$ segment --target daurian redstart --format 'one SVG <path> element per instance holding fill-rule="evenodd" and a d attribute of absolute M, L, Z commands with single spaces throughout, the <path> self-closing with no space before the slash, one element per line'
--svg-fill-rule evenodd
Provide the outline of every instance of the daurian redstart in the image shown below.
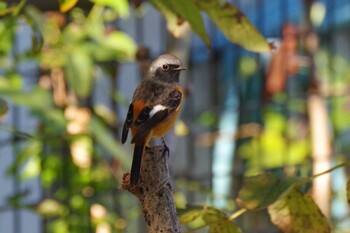
<path fill-rule="evenodd" d="M 131 172 L 130 182 L 134 185 L 138 183 L 140 175 L 140 170 L 141 162 L 144 150 L 148 144 L 152 137 L 162 137 L 171 129 L 178 115 L 183 97 L 183 91 L 180 85 L 178 84 L 179 80 L 180 71 L 185 69 L 178 58 L 169 54 L 165 54 L 160 56 L 152 62 L 146 76 L 137 87 L 134 93 L 122 131 L 122 143 L 125 143 L 128 136 L 129 129 L 131 129 L 132 136 L 131 143 L 135 143 Z"/>

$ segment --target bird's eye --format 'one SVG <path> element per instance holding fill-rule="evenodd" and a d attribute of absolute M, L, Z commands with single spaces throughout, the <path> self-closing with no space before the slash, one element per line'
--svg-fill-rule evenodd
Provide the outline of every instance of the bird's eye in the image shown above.
<path fill-rule="evenodd" d="M 162 66 L 163 71 L 164 69 L 165 71 L 169 69 L 169 65 L 165 64 Z"/>

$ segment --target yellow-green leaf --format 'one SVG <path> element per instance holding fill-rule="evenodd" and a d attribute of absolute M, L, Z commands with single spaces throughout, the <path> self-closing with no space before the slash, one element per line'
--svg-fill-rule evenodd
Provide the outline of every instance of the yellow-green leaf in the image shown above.
<path fill-rule="evenodd" d="M 244 182 L 243 186 L 239 193 L 238 204 L 247 209 L 255 209 L 264 208 L 273 203 L 290 191 L 294 186 L 298 180 L 297 178 L 293 177 L 283 177 L 279 175 L 269 174 L 262 174 L 254 176 L 247 177 Z"/>
<path fill-rule="evenodd" d="M 21 180 L 27 180 L 36 177 L 40 174 L 41 170 L 41 160 L 37 153 L 36 155 L 32 155 L 26 163 L 25 163 L 22 171 L 20 177 Z"/>
<path fill-rule="evenodd" d="M 222 6 L 219 1 L 215 0 L 197 0 L 196 2 L 199 7 L 208 14 L 211 19 L 230 41 L 239 45 L 248 50 L 256 52 L 270 52 L 270 46 L 264 38 L 252 24 L 249 20 L 238 8 L 231 4 L 226 2 Z"/>
<path fill-rule="evenodd" d="M 125 18 L 128 16 L 129 16 L 129 5 L 127 0 L 91 0 L 91 1 L 101 5 L 107 6 L 113 9 L 120 17 Z"/>
<path fill-rule="evenodd" d="M 0 77 L 0 89 L 1 93 L 4 91 L 18 91 L 22 90 L 23 82 L 23 77 L 20 75 L 16 73 L 9 73 L 11 74 L 6 74 L 6 77 Z"/>
<path fill-rule="evenodd" d="M 294 189 L 285 196 L 285 197 L 279 200 L 268 207 L 268 211 L 270 215 L 272 222 L 276 225 L 285 233 L 330 233 L 331 229 L 329 224 L 327 220 L 313 200 L 309 195 L 300 193 L 298 190 Z"/>
<path fill-rule="evenodd" d="M 180 215 L 179 219 L 181 224 L 186 224 L 190 223 L 194 221 L 198 218 L 201 217 L 202 213 L 202 209 L 199 209 L 195 210 L 190 210 Z"/>
<path fill-rule="evenodd" d="M 174 37 L 178 37 L 177 35 L 181 33 L 181 25 L 178 24 L 178 17 L 175 12 L 170 9 L 169 6 L 169 2 L 168 5 L 165 1 L 155 0 L 150 0 L 154 7 L 158 9 L 158 10 L 165 18 L 167 22 L 167 27 L 169 31 Z"/>
<path fill-rule="evenodd" d="M 134 59 L 137 48 L 136 44 L 135 43 L 132 39 L 131 37 L 124 33 L 119 31 L 113 31 L 104 38 L 103 46 L 107 49 L 113 50 L 117 51 L 118 59 L 126 61 L 126 60 L 130 61 Z"/>
<path fill-rule="evenodd" d="M 241 233 L 241 230 L 235 225 L 230 221 L 227 219 L 219 221 L 217 223 L 209 225 L 209 233 Z"/>
<path fill-rule="evenodd" d="M 60 10 L 63 14 L 64 13 L 68 11 L 72 8 L 77 4 L 78 0 L 60 0 L 58 1 L 59 3 Z"/>
<path fill-rule="evenodd" d="M 170 3 L 173 10 L 190 24 L 193 31 L 209 46 L 210 42 L 210 40 L 206 32 L 202 17 L 199 9 L 195 4 L 195 0 L 171 0 Z M 163 1 L 166 2 L 168 1 Z"/>
<path fill-rule="evenodd" d="M 40 153 L 41 155 L 43 145 L 41 141 L 36 139 L 33 139 L 28 141 L 28 143 L 24 149 L 18 154 L 15 160 L 12 165 L 8 167 L 8 171 L 7 169 L 8 174 L 13 174 L 21 168 L 21 171 L 19 177 L 20 179 L 24 180 L 32 178 L 40 174 L 41 168 L 41 160 Z"/>
<path fill-rule="evenodd" d="M 1 1 L 0 4 L 0 17 L 4 16 L 8 14 L 12 14 L 16 16 L 22 9 L 26 2 L 26 0 L 21 0 L 18 4 L 14 6 L 8 7 L 7 3 L 5 3 Z"/>
<path fill-rule="evenodd" d="M 190 228 L 195 229 L 199 229 L 205 227 L 209 227 L 209 233 L 240 233 L 241 231 L 235 224 L 231 222 L 226 214 L 222 211 L 218 209 L 212 207 L 208 207 L 204 206 L 204 207 L 189 208 L 189 210 L 180 215 L 179 219 L 181 224 L 187 224 Z"/>

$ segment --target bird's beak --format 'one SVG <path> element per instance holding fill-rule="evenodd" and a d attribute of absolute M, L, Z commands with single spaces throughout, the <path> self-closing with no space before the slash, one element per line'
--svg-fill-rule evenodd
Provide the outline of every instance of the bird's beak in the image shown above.
<path fill-rule="evenodd" d="M 176 71 L 187 70 L 187 68 L 180 66 L 179 67 L 172 69 Z"/>

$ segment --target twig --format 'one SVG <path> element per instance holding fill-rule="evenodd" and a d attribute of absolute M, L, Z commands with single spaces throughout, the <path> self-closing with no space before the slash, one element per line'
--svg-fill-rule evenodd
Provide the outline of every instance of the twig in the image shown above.
<path fill-rule="evenodd" d="M 313 179 L 325 174 L 332 172 L 332 171 L 337 169 L 341 167 L 343 167 L 350 163 L 350 161 L 346 162 L 344 162 L 333 167 L 327 170 L 320 173 L 314 175 L 309 178 L 312 179 Z"/>

